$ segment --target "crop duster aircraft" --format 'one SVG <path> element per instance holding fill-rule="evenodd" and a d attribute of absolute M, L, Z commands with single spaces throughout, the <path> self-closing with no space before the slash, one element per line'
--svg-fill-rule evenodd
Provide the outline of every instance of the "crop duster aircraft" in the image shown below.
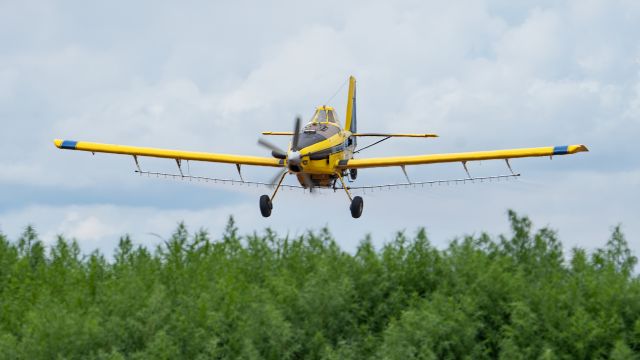
<path fill-rule="evenodd" d="M 453 162 L 461 162 L 467 172 L 468 178 L 463 180 L 484 178 L 471 178 L 466 166 L 467 161 L 505 159 L 510 171 L 509 159 L 515 158 L 563 155 L 589 151 L 585 145 L 571 145 L 470 152 L 367 158 L 355 158 L 357 139 L 361 137 L 376 137 L 383 138 L 372 145 L 393 137 L 425 138 L 438 137 L 434 134 L 411 134 L 359 133 L 357 129 L 356 106 L 356 79 L 352 76 L 349 81 L 345 126 L 340 125 L 335 109 L 328 106 L 317 107 L 311 121 L 303 126 L 299 117 L 295 121 L 293 132 L 263 132 L 262 135 L 291 136 L 291 141 L 286 151 L 264 139 L 260 139 L 258 143 L 271 151 L 271 157 L 262 157 L 176 150 L 54 139 L 55 146 L 61 149 L 129 155 L 133 157 L 139 173 L 197 178 L 183 175 L 181 161 L 199 161 L 235 164 L 242 180 L 208 179 L 229 182 L 276 186 L 271 195 L 262 195 L 259 202 L 261 213 L 264 217 L 269 217 L 273 207 L 272 202 L 279 189 L 283 186 L 301 188 L 311 190 L 315 188 L 330 188 L 344 190 L 350 201 L 350 210 L 353 218 L 359 218 L 363 210 L 363 199 L 359 196 L 352 196 L 350 190 L 431 183 L 431 182 L 413 183 L 407 177 L 408 183 L 354 187 L 347 186 L 344 178 L 349 177 L 351 181 L 356 179 L 358 169 L 378 167 L 401 167 L 406 176 L 405 166 Z M 175 159 L 181 175 L 144 172 L 140 168 L 137 156 Z M 240 165 L 264 166 L 282 169 L 270 183 L 243 181 L 240 169 Z M 283 185 L 283 181 L 287 175 L 295 175 L 300 185 Z M 509 176 L 520 176 L 511 170 L 511 174 L 485 178 L 497 178 Z"/>

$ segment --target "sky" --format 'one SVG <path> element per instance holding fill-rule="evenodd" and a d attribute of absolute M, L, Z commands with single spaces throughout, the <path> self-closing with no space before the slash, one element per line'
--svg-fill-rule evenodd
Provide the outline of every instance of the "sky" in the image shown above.
<path fill-rule="evenodd" d="M 637 149 L 640 121 L 640 2 L 634 0 L 510 1 L 505 0 L 435 1 L 233 1 L 169 1 L 105 2 L 28 0 L 0 2 L 0 232 L 15 240 L 29 223 L 35 226 L 45 244 L 52 244 L 59 233 L 77 240 L 85 253 L 97 249 L 110 255 L 120 236 L 128 232 L 137 244 L 155 247 L 182 221 L 193 231 L 203 228 L 219 239 L 230 215 L 243 235 L 270 228 L 282 235 L 296 236 L 327 226 L 343 249 L 352 252 L 368 233 L 378 248 L 400 231 L 412 235 L 423 226 L 434 244 L 443 249 L 455 236 L 508 233 L 507 209 L 531 217 L 535 227 L 555 228 L 567 251 L 576 246 L 591 250 L 604 245 L 614 225 L 620 224 L 635 254 L 640 254 L 640 170 Z M 364 193 L 363 217 L 352 220 L 344 192 L 307 194 L 285 190 L 276 197 L 271 218 L 261 218 L 257 199 L 271 190 L 139 177 L 131 157 L 57 150 L 53 138 L 213 152 L 269 156 L 257 143 L 261 131 L 289 131 L 297 114 L 309 119 L 316 105 L 334 105 L 344 118 L 348 75 L 358 78 L 358 129 L 364 132 L 436 132 L 437 139 L 392 139 L 360 153 L 361 157 L 453 152 L 585 143 L 591 152 L 568 156 L 512 160 L 511 165 L 522 176 L 517 180 Z M 460 163 L 407 167 L 409 177 L 415 181 L 460 178 L 466 176 Z M 405 177 L 399 168 L 361 170 L 356 185 L 403 182 Z M 192 175 L 237 179 L 235 166 L 191 162 Z M 469 163 L 471 175 L 485 176 L 509 173 L 503 161 Z M 177 172 L 171 160 L 140 158 L 144 170 Z M 269 181 L 275 169 L 242 168 L 246 180 Z M 287 139 L 269 139 L 285 147 Z"/>

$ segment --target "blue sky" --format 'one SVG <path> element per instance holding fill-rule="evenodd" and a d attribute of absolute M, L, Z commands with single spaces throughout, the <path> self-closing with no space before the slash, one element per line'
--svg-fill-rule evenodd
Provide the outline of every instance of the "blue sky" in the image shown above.
<path fill-rule="evenodd" d="M 636 147 L 640 126 L 640 4 L 636 1 L 374 1 L 303 3 L 291 1 L 263 2 L 117 2 L 97 3 L 44 1 L 0 2 L 0 200 L 0 231 L 14 238 L 31 222 L 48 244 L 60 233 L 77 238 L 85 252 L 98 248 L 109 254 L 120 235 L 130 233 L 139 244 L 154 245 L 160 240 L 150 233 L 168 236 L 180 220 L 192 229 L 205 228 L 218 237 L 229 215 L 235 216 L 242 234 L 270 227 L 282 234 L 296 235 L 328 225 L 341 245 L 351 251 L 368 232 L 378 246 L 402 229 L 411 234 L 423 226 L 436 244 L 443 247 L 455 236 L 486 231 L 493 234 L 507 232 L 506 210 L 510 208 L 531 217 L 535 225 L 556 228 L 567 249 L 575 245 L 591 249 L 604 244 L 612 226 L 621 223 L 634 250 L 639 253 L 640 173 Z M 363 131 L 436 132 L 442 137 L 428 140 L 394 139 L 362 153 L 362 157 L 586 143 L 592 151 L 573 156 L 515 160 L 511 165 L 523 175 L 518 181 L 366 193 L 363 218 L 354 220 L 349 216 L 347 199 L 343 193 L 312 195 L 286 191 L 276 199 L 272 218 L 260 217 L 257 198 L 268 190 L 135 177 L 133 161 L 128 157 L 60 151 L 53 147 L 53 138 L 257 155 L 268 155 L 256 143 L 261 130 L 289 130 L 297 113 L 309 118 L 315 106 L 323 104 L 352 73 L 358 79 L 358 128 Z M 465 174 L 460 164 L 408 167 L 412 180 L 459 178 Z M 400 168 L 360 171 L 359 183 L 367 184 L 403 181 Z M 191 173 L 218 177 L 236 177 L 234 166 L 191 163 Z M 473 175 L 493 175 L 507 172 L 501 161 L 469 165 Z M 144 169 L 176 171 L 171 160 L 141 159 Z M 271 179 L 272 169 L 245 169 L 245 177 L 260 181 Z M 343 113 L 347 96 L 343 88 L 331 102 Z"/>

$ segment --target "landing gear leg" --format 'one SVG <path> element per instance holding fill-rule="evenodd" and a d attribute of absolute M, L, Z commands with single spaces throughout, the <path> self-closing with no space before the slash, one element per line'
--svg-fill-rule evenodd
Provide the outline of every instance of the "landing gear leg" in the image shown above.
<path fill-rule="evenodd" d="M 271 197 L 267 195 L 262 195 L 259 202 L 260 208 L 261 213 L 263 217 L 270 217 L 273 207 L 272 202 L 280 187 L 284 179 L 288 172 L 284 172 L 281 177 Z"/>
<path fill-rule="evenodd" d="M 341 183 L 343 188 L 345 191 L 348 197 L 351 202 L 350 207 L 351 214 L 353 218 L 358 218 L 361 216 L 363 209 L 363 201 L 362 197 L 358 196 L 352 197 L 342 178 L 339 173 L 337 176 Z"/>

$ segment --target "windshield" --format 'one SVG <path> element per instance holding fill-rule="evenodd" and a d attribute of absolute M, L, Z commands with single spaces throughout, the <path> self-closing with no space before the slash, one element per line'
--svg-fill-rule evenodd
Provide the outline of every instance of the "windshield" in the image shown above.
<path fill-rule="evenodd" d="M 325 110 L 318 110 L 316 114 L 315 121 L 320 122 L 326 122 L 327 120 L 327 115 Z"/>
<path fill-rule="evenodd" d="M 323 141 L 336 134 L 340 131 L 338 127 L 330 125 L 324 124 L 314 123 L 310 123 L 304 127 L 300 134 L 299 141 L 298 145 L 300 149 L 310 146 L 319 142 Z"/>
<path fill-rule="evenodd" d="M 336 121 L 335 112 L 333 110 L 329 110 L 331 111 L 328 111 L 328 121 L 334 123 L 338 122 Z"/>
<path fill-rule="evenodd" d="M 327 122 L 339 124 L 339 120 L 336 113 L 334 109 L 330 108 L 318 107 L 320 108 L 317 108 L 311 120 L 313 122 Z"/>

